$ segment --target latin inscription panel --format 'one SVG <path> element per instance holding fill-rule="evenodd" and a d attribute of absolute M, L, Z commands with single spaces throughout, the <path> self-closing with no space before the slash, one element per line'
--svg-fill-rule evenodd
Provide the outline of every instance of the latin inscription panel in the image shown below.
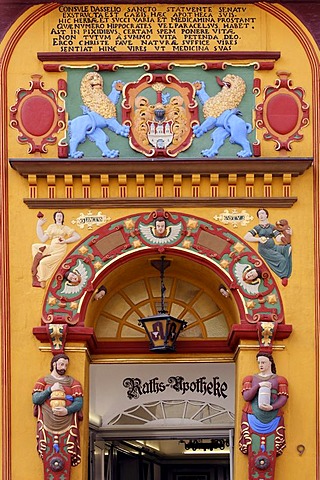
<path fill-rule="evenodd" d="M 49 50 L 63 52 L 144 52 L 148 51 L 161 52 L 183 52 L 187 51 L 212 52 L 220 52 L 249 49 L 244 45 L 249 42 L 255 50 L 263 49 L 264 45 L 258 45 L 257 38 L 263 38 L 256 32 L 262 33 L 262 11 L 253 6 L 206 5 L 76 5 L 61 5 L 48 16 L 49 44 Z"/>

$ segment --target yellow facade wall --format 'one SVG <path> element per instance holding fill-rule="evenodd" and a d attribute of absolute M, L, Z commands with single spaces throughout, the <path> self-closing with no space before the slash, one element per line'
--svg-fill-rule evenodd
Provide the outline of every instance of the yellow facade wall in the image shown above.
<path fill-rule="evenodd" d="M 271 221 L 281 217 L 286 217 L 293 229 L 293 273 L 287 288 L 283 288 L 279 282 L 287 323 L 293 325 L 293 333 L 285 342 L 276 344 L 275 355 L 278 372 L 289 379 L 290 398 L 285 408 L 285 420 L 287 431 L 287 448 L 282 457 L 277 460 L 278 479 L 287 480 L 295 477 L 297 472 L 303 472 L 304 478 L 315 478 L 316 459 L 315 453 L 315 302 L 313 286 L 315 281 L 314 264 L 314 189 L 313 168 L 292 180 L 292 196 L 296 196 L 298 200 L 290 209 L 280 211 L 275 208 L 268 208 Z M 36 420 L 32 415 L 31 393 L 35 380 L 48 371 L 51 355 L 50 350 L 41 351 L 40 345 L 32 333 L 32 328 L 39 325 L 44 291 L 31 287 L 31 244 L 37 241 L 35 229 L 37 211 L 28 208 L 22 199 L 29 197 L 28 181 L 9 167 L 9 190 L 8 194 L 9 212 L 8 236 L 10 257 L 10 331 L 11 339 L 12 473 L 14 480 L 29 478 L 42 478 L 42 463 L 37 455 L 35 438 Z M 243 41 L 241 50 L 257 50 L 257 38 L 260 50 L 281 51 L 281 56 L 274 70 L 254 73 L 262 79 L 262 86 L 274 85 L 277 69 L 290 72 L 293 86 L 303 86 L 306 92 L 305 100 L 314 108 L 320 107 L 313 96 L 314 86 L 314 74 L 307 57 L 305 47 L 297 36 L 280 20 L 257 6 L 248 6 L 259 19 L 263 28 Z M 51 51 L 47 33 L 56 12 L 52 12 L 46 17 L 41 18 L 27 29 L 12 52 L 7 73 L 8 94 L 7 99 L 8 106 L 15 104 L 15 91 L 20 88 L 27 88 L 31 74 L 40 73 L 46 88 L 56 88 L 58 78 L 66 77 L 64 73 L 46 73 L 36 55 L 40 51 Z M 255 351 L 256 343 L 244 342 L 236 356 L 237 376 L 237 390 L 236 407 L 237 417 L 236 436 L 239 430 L 240 413 L 243 403 L 240 393 L 241 378 L 255 370 Z M 76 345 L 70 352 L 71 359 L 70 373 L 82 382 L 86 392 L 84 413 L 88 414 L 88 368 L 89 360 L 83 346 Z M 303 129 L 304 141 L 294 143 L 290 156 L 312 157 L 314 149 L 314 124 L 311 116 L 309 127 Z M 87 427 L 89 423 L 85 419 L 81 429 L 83 464 L 73 469 L 72 480 L 86 478 Z M 27 157 L 26 146 L 17 143 L 17 131 L 9 127 L 8 134 L 8 158 Z M 181 208 L 180 212 L 201 217 L 212 221 L 222 208 Z M 247 476 L 247 458 L 235 449 L 235 480 L 245 480 Z M 114 220 L 134 213 L 146 211 L 145 207 L 132 209 L 128 208 L 105 209 L 104 213 Z M 262 143 L 263 157 L 277 157 L 272 141 Z M 256 207 L 247 210 L 255 219 L 247 227 L 239 226 L 236 233 L 241 237 L 255 224 Z M 66 225 L 81 214 L 81 209 L 64 210 Z M 45 180 L 39 180 L 39 196 L 45 198 L 47 186 Z M 48 158 L 57 157 L 57 145 L 48 147 Z M 16 35 L 13 26 L 0 48 L 5 49 L 11 35 Z M 92 183 L 92 197 L 100 197 L 99 185 Z M 306 446 L 306 452 L 300 457 L 296 448 L 300 443 Z M 190 188 L 190 179 L 185 179 L 183 185 L 186 193 Z M 52 217 L 53 210 L 42 209 L 48 219 Z M 166 180 L 165 187 L 167 192 L 171 191 L 170 180 Z M 273 7 L 286 16 L 290 16 L 284 9 Z M 281 185 L 274 179 L 274 189 L 281 189 Z M 154 187 L 150 185 L 146 191 L 151 196 Z M 25 14 L 25 20 L 31 11 L 36 12 L 37 6 Z M 117 197 L 116 185 L 111 192 Z M 77 230 L 83 238 L 86 232 Z M 156 7 L 161 11 L 165 7 L 160 5 Z M 75 180 L 75 188 L 81 189 Z M 262 95 L 256 102 L 262 101 Z M 260 141 L 263 135 L 259 132 Z M 304 32 L 305 38 L 310 36 Z"/>

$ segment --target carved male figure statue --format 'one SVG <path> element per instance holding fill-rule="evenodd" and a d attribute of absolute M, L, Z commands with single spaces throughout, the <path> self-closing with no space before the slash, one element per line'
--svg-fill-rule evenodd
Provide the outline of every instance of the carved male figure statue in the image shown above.
<path fill-rule="evenodd" d="M 81 460 L 78 421 L 82 419 L 81 411 L 83 403 L 83 391 L 80 383 L 71 376 L 66 375 L 69 362 L 69 357 L 64 354 L 56 354 L 51 361 L 51 373 L 37 381 L 32 392 L 32 399 L 35 406 L 35 415 L 38 419 L 37 428 L 37 450 L 44 463 L 44 480 L 58 480 L 62 479 L 66 480 L 70 478 L 70 466 L 75 466 L 79 464 Z"/>

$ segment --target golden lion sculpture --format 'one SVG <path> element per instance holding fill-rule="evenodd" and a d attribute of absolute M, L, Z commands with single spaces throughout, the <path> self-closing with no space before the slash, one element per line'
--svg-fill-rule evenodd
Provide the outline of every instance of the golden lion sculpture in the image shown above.
<path fill-rule="evenodd" d="M 229 136 L 230 138 L 230 143 L 241 145 L 242 150 L 237 153 L 237 157 L 251 157 L 252 153 L 250 143 L 246 137 L 252 130 L 251 124 L 247 123 L 240 117 L 241 113 L 237 108 L 246 92 L 246 85 L 243 79 L 236 75 L 228 74 L 222 80 L 216 76 L 218 84 L 222 87 L 220 92 L 213 97 L 209 97 L 205 89 L 205 84 L 202 80 L 194 83 L 196 94 L 199 98 L 203 106 L 203 114 L 205 119 L 203 123 L 193 127 L 193 132 L 196 137 L 200 137 L 210 130 L 215 128 L 214 132 L 210 135 L 213 142 L 211 148 L 202 151 L 201 154 L 206 157 L 212 158 L 218 154 L 219 150 Z"/>
<path fill-rule="evenodd" d="M 130 127 L 126 125 L 121 125 L 116 118 L 116 104 L 118 103 L 123 87 L 123 82 L 117 80 L 112 83 L 112 89 L 108 96 L 103 92 L 103 80 L 100 74 L 96 72 L 89 72 L 83 77 L 80 87 L 80 91 L 84 106 L 81 107 L 83 111 L 83 115 L 75 118 L 68 122 L 69 144 L 69 156 L 73 158 L 79 158 L 83 157 L 84 153 L 78 150 L 78 145 L 85 142 L 87 138 L 95 143 L 97 147 L 101 150 L 103 156 L 109 158 L 114 158 L 119 156 L 119 150 L 111 150 L 106 146 L 110 139 L 102 129 L 107 128 L 113 132 L 128 138 Z"/>

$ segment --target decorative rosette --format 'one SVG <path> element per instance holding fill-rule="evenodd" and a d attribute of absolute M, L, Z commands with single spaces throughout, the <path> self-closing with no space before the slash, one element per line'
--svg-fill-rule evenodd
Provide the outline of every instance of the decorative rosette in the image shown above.
<path fill-rule="evenodd" d="M 60 457 L 53 457 L 50 461 L 50 467 L 51 471 L 56 472 L 58 472 L 64 469 L 65 465 L 65 464 L 64 460 Z"/>
<path fill-rule="evenodd" d="M 268 469 L 268 468 L 270 465 L 270 461 L 268 457 L 264 455 L 260 455 L 256 458 L 255 462 L 255 466 L 257 469 L 264 470 Z"/>

